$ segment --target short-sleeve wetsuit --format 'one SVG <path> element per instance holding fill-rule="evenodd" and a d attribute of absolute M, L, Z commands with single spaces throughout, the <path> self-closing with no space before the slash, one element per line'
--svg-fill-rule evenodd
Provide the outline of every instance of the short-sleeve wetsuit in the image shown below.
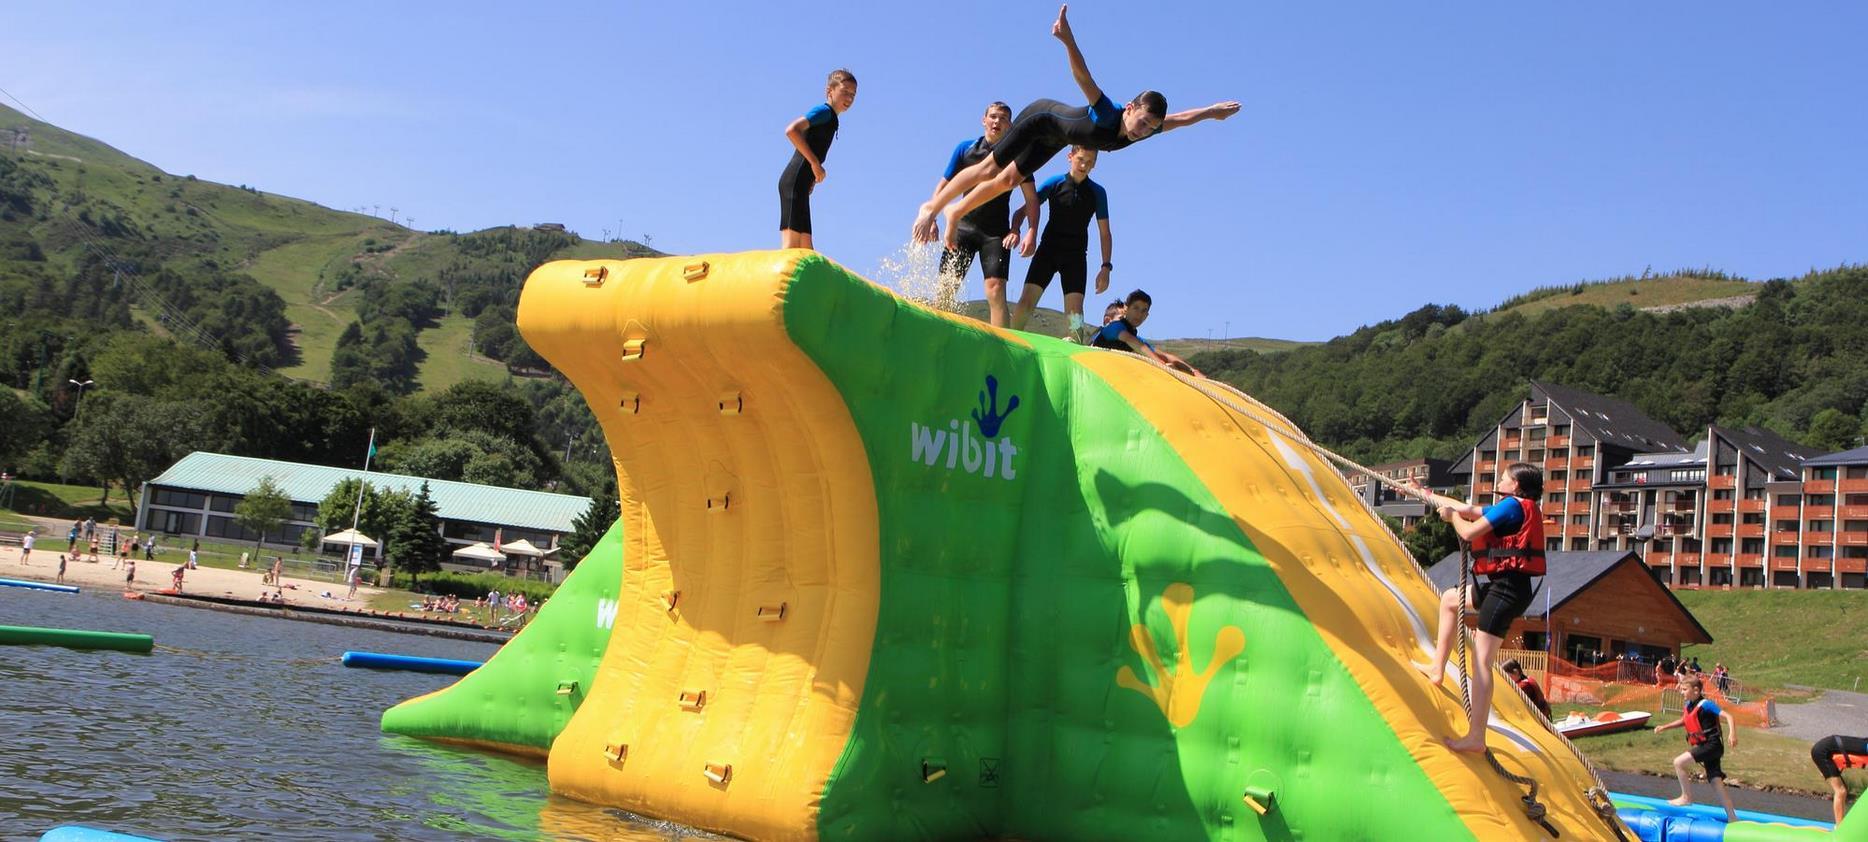
<path fill-rule="evenodd" d="M 1107 195 L 1103 187 L 1087 177 L 1078 183 L 1067 175 L 1058 175 L 1047 180 L 1037 190 L 1037 201 L 1050 206 L 1050 214 L 1029 267 L 1025 284 L 1047 288 L 1053 275 L 1062 276 L 1062 289 L 1065 294 L 1083 294 L 1086 288 L 1088 232 L 1091 219 L 1107 220 L 1109 215 Z"/>
<path fill-rule="evenodd" d="M 795 150 L 782 174 L 778 186 L 781 205 L 781 229 L 806 234 L 812 233 L 809 199 L 816 182 L 812 167 L 800 152 Z M 808 124 L 804 132 L 805 143 L 821 164 L 826 160 L 828 151 L 837 132 L 839 121 L 837 113 L 827 104 L 819 104 L 805 113 L 804 118 Z"/>
<path fill-rule="evenodd" d="M 1009 191 L 993 198 L 967 214 L 957 223 L 955 234 L 958 247 L 944 249 L 941 260 L 941 274 L 964 277 L 977 253 L 985 277 L 1004 279 L 1009 273 L 1010 251 L 1002 245 L 1005 235 L 1011 231 L 1009 217 L 1011 193 Z M 960 171 L 983 160 L 991 154 L 993 146 L 983 137 L 970 141 L 962 141 L 953 151 L 943 177 L 950 180 Z"/>
<path fill-rule="evenodd" d="M 1118 150 L 1134 143 L 1122 133 L 1122 109 L 1103 94 L 1093 105 L 1071 106 L 1057 100 L 1039 99 L 1024 108 L 992 152 L 995 163 L 1002 167 L 1016 162 L 1020 175 L 1031 176 L 1062 149 L 1072 145 L 1080 145 L 1100 151 Z"/>
<path fill-rule="evenodd" d="M 1133 335 L 1146 346 L 1153 350 L 1153 345 L 1140 336 L 1136 328 L 1124 318 L 1119 318 L 1102 327 L 1095 336 L 1091 344 L 1096 347 L 1139 353 L 1135 349 L 1121 339 L 1122 332 L 1127 332 Z"/>

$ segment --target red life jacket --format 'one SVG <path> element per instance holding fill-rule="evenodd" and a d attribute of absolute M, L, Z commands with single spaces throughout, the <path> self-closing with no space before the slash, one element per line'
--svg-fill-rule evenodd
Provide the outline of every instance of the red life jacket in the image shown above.
<path fill-rule="evenodd" d="M 1868 768 L 1868 755 L 1861 755 L 1840 753 L 1832 755 L 1832 761 L 1839 769 Z"/>
<path fill-rule="evenodd" d="M 1472 548 L 1475 557 L 1474 574 L 1481 575 L 1510 572 L 1520 572 L 1536 576 L 1546 575 L 1543 516 L 1536 503 L 1528 498 L 1513 496 L 1520 506 L 1525 520 L 1516 532 L 1502 537 L 1491 531 L 1474 540 Z"/>
<path fill-rule="evenodd" d="M 1684 719 L 1689 744 L 1695 746 L 1718 741 L 1721 737 L 1721 729 L 1717 715 L 1713 716 L 1709 725 L 1701 722 L 1700 710 L 1707 701 L 1703 698 L 1687 709 Z"/>

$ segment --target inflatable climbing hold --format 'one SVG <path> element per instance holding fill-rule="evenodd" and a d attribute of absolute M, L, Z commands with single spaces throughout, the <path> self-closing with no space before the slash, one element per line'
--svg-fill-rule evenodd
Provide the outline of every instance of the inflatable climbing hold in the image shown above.
<path fill-rule="evenodd" d="M 118 833 L 81 826 L 62 826 L 40 835 L 39 842 L 161 842 L 153 838 Z"/>
<path fill-rule="evenodd" d="M 0 626 L 0 645 L 50 645 L 73 649 L 90 650 L 100 649 L 147 653 L 153 650 L 153 637 L 143 634 L 15 626 Z"/>
<path fill-rule="evenodd" d="M 487 747 L 541 758 L 584 700 L 610 636 L 622 574 L 620 525 L 613 525 L 524 627 L 483 665 L 449 687 L 402 703 L 383 713 L 380 727 L 387 732 Z"/>
<path fill-rule="evenodd" d="M 1387 838 L 1400 826 L 1419 839 L 1535 838 L 1545 833 L 1522 808 L 1523 793 L 1479 757 L 1451 754 L 1439 742 L 1464 725 L 1456 686 L 1429 687 L 1410 663 L 1430 649 L 1435 595 L 1416 565 L 1331 466 L 1305 449 L 1303 436 L 1251 399 L 1175 376 L 1137 357 L 994 328 L 915 306 L 805 250 L 651 260 L 547 263 L 523 289 L 518 322 L 527 342 L 578 386 L 602 424 L 618 469 L 623 538 L 613 634 L 582 705 L 550 746 L 551 787 L 573 797 L 754 839 L 1134 839 Z M 1586 799 L 1591 775 L 1517 694 L 1497 694 L 1490 744 L 1504 769 L 1539 780 L 1544 817 L 1566 840 L 1615 838 Z M 454 729 L 484 728 L 505 712 L 486 704 L 464 713 Z M 506 651 L 451 691 L 492 671 Z"/>

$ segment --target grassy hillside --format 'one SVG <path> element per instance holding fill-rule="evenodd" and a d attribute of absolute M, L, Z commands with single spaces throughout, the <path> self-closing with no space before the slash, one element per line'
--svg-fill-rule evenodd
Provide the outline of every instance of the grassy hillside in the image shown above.
<path fill-rule="evenodd" d="M 363 282 L 425 281 L 446 288 L 440 279 L 445 272 L 513 277 L 513 297 L 532 256 L 493 253 L 463 254 L 455 234 L 419 232 L 366 215 L 345 212 L 243 186 L 235 187 L 169 174 L 94 139 L 74 134 L 0 105 L 0 151 L 34 187 L 30 196 L 33 212 L 0 217 L 0 243 L 19 246 L 0 250 L 0 277 L 23 277 L 35 268 L 19 256 L 31 250 L 43 256 L 36 264 L 59 274 L 74 273 L 88 256 L 107 256 L 146 275 L 157 265 L 187 275 L 204 267 L 250 277 L 283 298 L 292 350 L 277 370 L 296 379 L 327 382 L 338 336 L 357 316 Z M 444 314 L 418 335 L 422 389 L 438 390 L 465 379 L 491 379 L 506 376 L 501 362 L 465 353 L 473 325 L 443 295 Z M 555 256 L 626 257 L 649 252 L 639 244 L 578 241 Z M 140 296 L 130 304 L 134 321 L 159 334 L 177 334 L 164 320 L 161 307 Z"/>
<path fill-rule="evenodd" d="M 1717 662 L 1725 663 L 1735 676 L 1753 687 L 1771 688 L 1792 685 L 1848 690 L 1868 686 L 1868 640 L 1861 635 L 1858 619 L 1868 608 L 1868 591 L 1735 591 L 1691 590 L 1674 592 L 1716 638 L 1712 645 L 1685 647 L 1683 654 L 1697 657 L 1708 671 Z"/>
<path fill-rule="evenodd" d="M 1625 304 L 1641 310 L 1662 310 L 1686 306 L 1704 306 L 1714 303 L 1739 303 L 1732 299 L 1750 300 L 1758 294 L 1760 284 L 1730 277 L 1716 271 L 1700 270 L 1677 272 L 1660 276 L 1580 283 L 1562 287 L 1546 287 L 1515 297 L 1494 310 L 1496 314 L 1513 313 L 1530 316 L 1565 307 L 1588 305 L 1614 309 Z"/>

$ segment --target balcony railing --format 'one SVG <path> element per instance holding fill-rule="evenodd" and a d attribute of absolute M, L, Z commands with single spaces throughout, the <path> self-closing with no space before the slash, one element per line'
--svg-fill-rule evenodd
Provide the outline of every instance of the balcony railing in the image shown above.
<path fill-rule="evenodd" d="M 1794 558 L 1773 557 L 1770 565 L 1770 569 L 1779 571 L 1784 570 L 1794 570 L 1798 569 L 1798 559 Z"/>
<path fill-rule="evenodd" d="M 1546 446 L 1552 448 L 1569 446 L 1570 437 L 1566 435 L 1552 435 L 1547 437 L 1546 442 Z"/>
<path fill-rule="evenodd" d="M 1761 567 L 1763 564 L 1764 556 L 1760 553 L 1741 553 L 1736 556 L 1736 562 L 1739 567 Z"/>
<path fill-rule="evenodd" d="M 1814 494 L 1831 493 L 1837 490 L 1837 480 L 1806 480 L 1803 484 L 1803 492 L 1806 494 Z"/>
<path fill-rule="evenodd" d="M 1835 565 L 1837 573 L 1861 573 L 1868 572 L 1868 559 L 1856 558 L 1842 558 L 1837 560 Z"/>
<path fill-rule="evenodd" d="M 1484 460 L 1475 462 L 1475 472 L 1481 474 L 1487 473 L 1493 471 L 1497 466 L 1496 460 Z"/>
<path fill-rule="evenodd" d="M 1741 513 L 1763 513 L 1766 509 L 1766 500 L 1737 500 L 1736 510 Z"/>
<path fill-rule="evenodd" d="M 1707 553 L 1705 556 L 1705 564 L 1709 566 L 1731 566 L 1733 556 L 1729 553 Z"/>
<path fill-rule="evenodd" d="M 1706 526 L 1705 535 L 1710 538 L 1714 537 L 1721 538 L 1727 538 L 1734 537 L 1734 524 L 1729 524 L 1711 523 Z"/>
<path fill-rule="evenodd" d="M 1737 525 L 1735 536 L 1745 538 L 1760 538 L 1764 537 L 1766 527 L 1762 524 L 1744 524 L 1742 523 Z"/>
<path fill-rule="evenodd" d="M 1837 533 L 1838 539 L 1838 543 L 1844 546 L 1868 546 L 1868 532 L 1852 531 Z"/>
<path fill-rule="evenodd" d="M 1844 505 L 1837 508 L 1838 516 L 1845 518 L 1868 518 L 1868 505 Z"/>
<path fill-rule="evenodd" d="M 1842 478 L 1838 483 L 1840 491 L 1845 493 L 1854 492 L 1868 492 L 1868 478 Z"/>
<path fill-rule="evenodd" d="M 1798 541 L 1800 534 L 1798 530 L 1775 530 L 1770 533 L 1771 543 L 1778 544 L 1795 545 Z"/>
<path fill-rule="evenodd" d="M 1835 515 L 1835 508 L 1832 504 L 1831 506 L 1806 506 L 1803 511 L 1803 517 L 1807 520 L 1816 520 L 1833 519 Z"/>
<path fill-rule="evenodd" d="M 1735 488 L 1736 481 L 1736 477 L 1731 475 L 1714 475 L 1707 478 L 1707 487 L 1713 489 L 1728 489 Z"/>

